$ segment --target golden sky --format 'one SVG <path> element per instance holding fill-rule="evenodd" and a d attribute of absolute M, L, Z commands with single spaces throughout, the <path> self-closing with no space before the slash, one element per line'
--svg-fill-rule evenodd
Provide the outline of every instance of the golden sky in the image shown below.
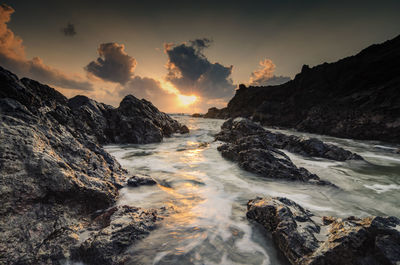
<path fill-rule="evenodd" d="M 68 97 L 81 94 L 117 107 L 123 97 L 128 94 L 147 99 L 164 112 L 204 112 L 211 106 L 223 107 L 233 95 L 238 84 L 257 85 L 273 85 L 286 82 L 296 75 L 304 63 L 313 66 L 327 61 L 332 62 L 355 53 L 373 43 L 379 43 L 400 34 L 400 1 L 319 1 L 315 0 L 293 1 L 223 1 L 112 1 L 28 1 L 15 0 L 4 2 L 0 9 L 0 65 L 14 72 L 21 77 L 26 76 L 55 87 Z"/>

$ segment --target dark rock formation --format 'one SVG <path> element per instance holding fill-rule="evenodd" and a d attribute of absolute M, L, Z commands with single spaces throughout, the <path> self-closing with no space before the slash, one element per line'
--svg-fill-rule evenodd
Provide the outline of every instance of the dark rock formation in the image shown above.
<path fill-rule="evenodd" d="M 158 183 L 155 180 L 148 176 L 139 176 L 135 175 L 128 179 L 127 184 L 131 187 L 135 187 L 143 185 L 154 185 Z"/>
<path fill-rule="evenodd" d="M 159 218 L 155 210 L 143 210 L 139 208 L 132 207 L 124 205 L 112 208 L 95 218 L 88 230 L 90 232 L 88 237 L 77 249 L 73 250 L 73 259 L 77 260 L 81 260 L 89 264 L 123 264 L 129 261 L 131 256 L 126 250 L 136 241 L 142 238 L 155 228 L 156 222 Z M 90 230 L 95 230 L 91 233 Z"/>
<path fill-rule="evenodd" d="M 141 143 L 161 140 L 162 136 L 170 134 L 182 128 L 180 124 L 157 110 L 151 103 L 130 96 L 126 97 L 119 108 L 115 109 L 102 103 L 98 103 L 85 97 L 79 97 L 69 100 L 52 88 L 29 79 L 24 78 L 20 80 L 12 73 L 0 68 L 0 202 L 1 206 L 0 211 L 0 264 L 55 264 L 61 260 L 69 258 L 71 247 L 79 243 L 79 232 L 91 222 L 91 213 L 112 206 L 118 195 L 118 189 L 126 183 L 126 172 L 115 159 L 102 148 L 98 143 L 119 142 L 123 141 Z M 113 115 L 120 121 L 117 125 L 109 125 Z M 132 222 L 129 227 L 134 227 L 140 230 L 139 224 Z M 88 240 L 97 241 L 99 236 Z M 133 237 L 129 244 L 135 242 Z"/>
<path fill-rule="evenodd" d="M 191 115 L 191 117 L 200 118 L 204 117 L 204 115 L 199 113 L 195 113 Z"/>
<path fill-rule="evenodd" d="M 350 152 L 334 145 L 326 144 L 319 140 L 315 139 L 305 139 L 294 136 L 289 136 L 278 133 L 273 133 L 264 129 L 259 125 L 246 118 L 238 118 L 234 119 L 230 119 L 223 124 L 221 132 L 216 135 L 216 139 L 227 143 L 217 147 L 223 157 L 236 162 L 244 169 L 268 178 L 295 180 L 320 184 L 328 184 L 328 182 L 320 180 L 318 176 L 309 172 L 303 168 L 297 168 L 286 154 L 278 149 L 285 149 L 302 155 L 326 158 L 341 161 L 352 159 L 363 159 L 358 155 Z"/>
<path fill-rule="evenodd" d="M 302 70 L 292 81 L 278 86 L 252 87 L 240 86 L 226 108 L 220 110 L 212 109 L 205 115 L 210 118 L 251 117 L 265 125 L 292 128 L 304 131 L 341 137 L 359 139 L 379 140 L 400 143 L 400 123 L 400 36 L 389 41 L 368 47 L 356 55 L 346 58 L 334 63 L 326 63 L 313 67 L 303 66 Z"/>
<path fill-rule="evenodd" d="M 170 136 L 174 133 L 189 133 L 188 128 L 173 119 L 168 115 L 159 111 L 152 103 L 144 99 L 140 100 L 131 95 L 127 95 L 121 102 L 119 108 L 114 108 L 105 104 L 97 102 L 84 96 L 77 96 L 69 100 L 68 104 L 77 118 L 75 119 L 76 127 L 84 131 L 86 134 L 95 135 L 98 141 L 103 144 L 112 143 L 143 143 L 160 142 L 164 136 Z"/>
<path fill-rule="evenodd" d="M 215 118 L 224 119 L 228 117 L 229 117 L 228 112 L 226 112 L 226 109 L 220 109 L 213 107 L 211 108 L 209 108 L 207 113 L 202 116 L 205 118 Z"/>
<path fill-rule="evenodd" d="M 294 202 L 285 198 L 258 198 L 248 202 L 247 218 L 254 220 L 270 231 L 277 246 L 293 265 L 373 265 L 381 264 L 396 265 L 400 263 L 400 220 L 395 217 L 379 217 L 373 216 L 360 219 L 351 216 L 345 219 L 330 217 L 318 217 Z"/>

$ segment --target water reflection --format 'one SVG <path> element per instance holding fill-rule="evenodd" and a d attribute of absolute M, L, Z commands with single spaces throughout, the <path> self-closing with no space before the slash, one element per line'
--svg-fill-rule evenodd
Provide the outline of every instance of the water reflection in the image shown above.
<path fill-rule="evenodd" d="M 159 144 L 118 146 L 106 147 L 121 163 L 124 167 L 133 172 L 148 174 L 158 181 L 159 185 L 122 189 L 119 204 L 126 204 L 148 208 L 157 208 L 166 207 L 167 211 L 159 227 L 129 250 L 132 254 L 131 264 L 286 264 L 275 248 L 269 235 L 257 225 L 249 222 L 245 216 L 247 201 L 257 196 L 282 196 L 290 198 L 318 214 L 341 216 L 355 215 L 362 216 L 375 214 L 400 216 L 400 210 L 397 206 L 400 183 L 400 156 L 392 153 L 395 147 L 373 142 L 362 142 L 323 136 L 315 136 L 322 140 L 334 143 L 358 153 L 366 158 L 367 162 L 336 162 L 323 159 L 306 158 L 286 152 L 296 165 L 301 166 L 338 185 L 341 189 L 288 182 L 263 179 L 240 169 L 237 165 L 222 158 L 216 149 L 220 143 L 213 141 L 213 134 L 218 132 L 223 121 L 219 120 L 198 119 L 180 116 L 176 118 L 187 124 L 191 131 L 190 135 L 175 135 Z M 294 132 L 296 134 L 309 136 L 310 135 Z M 285 133 L 294 133 L 287 131 L 281 131 Z"/>

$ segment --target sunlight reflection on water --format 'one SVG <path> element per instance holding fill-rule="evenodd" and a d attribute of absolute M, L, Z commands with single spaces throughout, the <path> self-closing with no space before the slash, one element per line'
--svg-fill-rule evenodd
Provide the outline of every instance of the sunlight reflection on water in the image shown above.
<path fill-rule="evenodd" d="M 287 264 L 276 251 L 271 239 L 259 226 L 248 221 L 245 216 L 247 201 L 257 196 L 283 196 L 294 200 L 303 206 L 321 215 L 334 215 L 338 216 L 379 214 L 400 216 L 400 210 L 397 206 L 398 194 L 394 185 L 399 185 L 400 156 L 390 153 L 394 147 L 376 143 L 362 142 L 317 135 L 321 139 L 334 143 L 365 156 L 368 162 L 355 163 L 338 162 L 322 159 L 306 158 L 286 152 L 296 165 L 305 167 L 322 178 L 329 180 L 342 188 L 316 187 L 311 185 L 263 179 L 240 169 L 237 165 L 222 158 L 216 149 L 220 142 L 214 142 L 213 134 L 218 132 L 223 121 L 176 116 L 176 118 L 189 127 L 191 131 L 189 135 L 177 135 L 166 139 L 160 144 L 119 146 L 107 146 L 107 150 L 113 154 L 123 166 L 132 172 L 148 174 L 158 181 L 158 186 L 144 186 L 136 188 L 123 187 L 118 203 L 148 208 L 168 208 L 167 214 L 157 229 L 130 249 L 133 264 Z M 390 185 L 388 189 L 378 185 Z M 285 133 L 294 133 L 287 131 L 281 131 Z"/>

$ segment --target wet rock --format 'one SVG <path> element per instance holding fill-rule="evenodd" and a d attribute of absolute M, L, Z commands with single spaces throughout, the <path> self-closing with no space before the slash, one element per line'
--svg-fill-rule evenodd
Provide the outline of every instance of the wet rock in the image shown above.
<path fill-rule="evenodd" d="M 179 133 L 184 134 L 186 134 L 190 132 L 189 129 L 186 125 L 182 125 L 179 129 L 179 131 L 178 129 Z"/>
<path fill-rule="evenodd" d="M 170 136 L 174 133 L 189 133 L 187 126 L 181 124 L 166 114 L 161 112 L 150 102 L 144 99 L 140 100 L 131 95 L 127 95 L 121 102 L 119 107 L 117 108 L 101 103 L 95 101 L 84 96 L 77 96 L 69 100 L 68 104 L 77 118 L 73 121 L 77 124 L 74 126 L 84 131 L 86 134 L 95 135 L 98 141 L 103 144 L 112 143 L 145 143 L 160 142 L 163 137 Z"/>
<path fill-rule="evenodd" d="M 327 158 L 342 161 L 348 159 L 362 159 L 361 157 L 348 151 L 336 146 L 326 144 L 319 140 L 315 139 L 305 139 L 294 136 L 289 136 L 278 133 L 273 133 L 264 129 L 259 125 L 246 118 L 238 118 L 234 119 L 230 119 L 223 124 L 221 128 L 221 132 L 216 135 L 216 139 L 226 143 L 218 147 L 218 151 L 220 151 L 222 156 L 230 160 L 237 162 L 240 167 L 248 171 L 259 175 L 263 177 L 284 180 L 295 180 L 314 184 L 327 185 L 325 184 L 334 185 L 327 181 L 323 181 L 316 175 L 303 168 L 297 168 L 290 159 L 281 149 L 283 149 L 303 155 Z"/>
<path fill-rule="evenodd" d="M 132 177 L 128 179 L 127 184 L 128 186 L 135 187 L 143 185 L 156 185 L 157 183 L 155 180 L 148 176 L 132 176 Z"/>
<path fill-rule="evenodd" d="M 106 211 L 94 219 L 91 229 L 96 230 L 90 234 L 89 238 L 84 241 L 78 248 L 73 251 L 72 259 L 83 261 L 89 264 L 123 264 L 129 260 L 131 255 L 126 250 L 138 240 L 149 234 L 149 232 L 155 228 L 157 220 L 160 220 L 156 210 L 145 210 L 138 208 L 124 205 L 112 208 Z"/>
<path fill-rule="evenodd" d="M 26 78 L 19 80 L 15 75 L 0 67 L 0 205 L 0 230 L 2 234 L 0 238 L 0 264 L 57 264 L 70 257 L 72 248 L 79 244 L 78 235 L 90 222 L 92 213 L 112 206 L 116 201 L 119 188 L 125 186 L 127 171 L 99 145 L 115 139 L 109 136 L 119 136 L 119 143 L 134 137 L 139 142 L 157 140 L 180 129 L 182 126 L 165 114 L 158 111 L 151 103 L 128 96 L 118 109 L 79 96 L 69 100 L 60 93 L 50 87 Z M 111 127 L 110 120 L 112 115 L 118 115 L 121 127 Z M 120 135 L 123 128 L 126 138 Z M 142 133 L 140 140 L 136 135 Z M 149 127 L 148 135 L 144 132 Z"/>
<path fill-rule="evenodd" d="M 231 118 L 224 123 L 221 128 L 221 132 L 216 136 L 216 140 L 233 143 L 239 141 L 246 136 L 252 136 L 250 139 L 256 143 L 261 148 L 271 147 L 285 150 L 305 156 L 324 158 L 338 161 L 353 160 L 364 160 L 361 156 L 339 147 L 331 144 L 327 144 L 315 138 L 309 138 L 299 137 L 292 135 L 289 136 L 281 133 L 273 133 L 267 130 L 250 120 L 245 118 L 237 118 L 233 119 Z M 249 142 L 247 146 L 252 145 Z"/>
<path fill-rule="evenodd" d="M 257 198 L 248 202 L 247 217 L 257 222 L 270 231 L 277 246 L 292 264 L 297 265 L 334 265 L 341 264 L 346 265 L 399 264 L 400 260 L 400 233 L 399 229 L 400 221 L 397 217 L 385 217 L 373 216 L 360 219 L 351 216 L 345 219 L 330 217 L 322 217 L 315 216 L 309 211 L 289 199 L 276 197 L 278 198 Z"/>

